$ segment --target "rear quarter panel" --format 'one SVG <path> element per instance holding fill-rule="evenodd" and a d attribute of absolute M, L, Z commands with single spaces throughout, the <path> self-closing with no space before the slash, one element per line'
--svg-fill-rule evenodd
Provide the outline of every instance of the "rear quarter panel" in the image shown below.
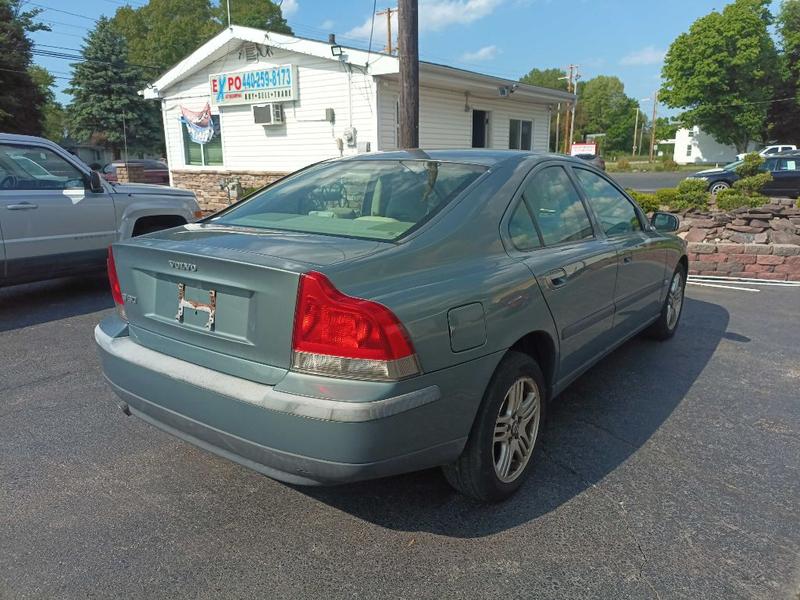
<path fill-rule="evenodd" d="M 333 283 L 345 293 L 378 301 L 390 308 L 404 324 L 413 342 L 424 372 L 438 371 L 459 364 L 489 356 L 495 365 L 509 347 L 530 331 L 545 331 L 555 340 L 553 321 L 535 278 L 522 261 L 507 254 L 500 237 L 500 220 L 524 175 L 531 169 L 526 163 L 498 167 L 465 197 L 409 240 L 361 260 L 326 270 Z M 451 344 L 448 311 L 474 303 L 481 303 L 485 317 L 486 341 L 479 346 L 462 351 L 454 351 Z"/>

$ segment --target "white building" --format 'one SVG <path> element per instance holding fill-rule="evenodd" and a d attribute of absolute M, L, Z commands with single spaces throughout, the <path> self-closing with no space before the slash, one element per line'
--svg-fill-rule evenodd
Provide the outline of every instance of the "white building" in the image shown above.
<path fill-rule="evenodd" d="M 228 194 L 219 186 L 237 182 L 245 189 L 259 186 L 309 164 L 332 157 L 363 152 L 397 149 L 398 129 L 399 66 L 398 57 L 234 25 L 205 43 L 143 91 L 145 98 L 161 101 L 167 155 L 173 185 L 194 189 L 209 209 L 228 204 Z M 478 147 L 548 150 L 552 112 L 559 103 L 572 103 L 574 95 L 423 61 L 420 65 L 420 147 L 427 148 Z M 199 112 L 209 102 L 216 135 L 204 146 L 191 141 L 184 125 L 180 122 L 181 108 Z"/>
<path fill-rule="evenodd" d="M 682 128 L 677 130 L 674 141 L 674 154 L 673 159 L 679 164 L 693 164 L 698 163 L 723 165 L 735 161 L 738 153 L 735 147 L 719 143 L 714 137 L 701 131 L 699 127 L 695 126 L 690 128 Z M 751 150 L 756 148 L 756 144 L 751 144 Z M 673 139 L 668 141 L 672 143 Z"/>

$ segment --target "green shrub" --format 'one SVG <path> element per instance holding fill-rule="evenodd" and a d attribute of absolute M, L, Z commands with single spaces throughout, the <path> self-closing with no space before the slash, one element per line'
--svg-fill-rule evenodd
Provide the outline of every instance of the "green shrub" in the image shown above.
<path fill-rule="evenodd" d="M 757 207 L 764 204 L 765 198 L 761 196 L 754 196 L 748 195 L 735 188 L 722 190 L 716 194 L 716 203 L 718 208 L 725 211 L 731 211 L 740 208 L 753 207 Z"/>
<path fill-rule="evenodd" d="M 669 206 L 674 210 L 703 209 L 707 208 L 710 197 L 705 180 L 690 178 L 686 178 L 678 184 L 675 202 Z"/>
<path fill-rule="evenodd" d="M 764 162 L 764 158 L 754 151 L 745 155 L 743 162 L 736 170 L 737 174 L 742 178 L 751 177 L 762 173 L 761 166 Z"/>
<path fill-rule="evenodd" d="M 656 194 L 652 194 L 640 192 L 631 189 L 627 189 L 628 194 L 633 198 L 646 213 L 654 212 L 660 209 L 660 204 Z"/>
<path fill-rule="evenodd" d="M 765 202 L 766 198 L 761 194 L 761 190 L 772 180 L 772 176 L 770 172 L 762 172 L 755 175 L 745 177 L 736 181 L 733 186 L 734 188 L 743 194 L 750 196 L 757 196 L 760 200 Z"/>
<path fill-rule="evenodd" d="M 621 158 L 617 161 L 616 166 L 618 170 L 626 170 L 630 169 L 630 164 L 628 160 L 624 158 Z"/>
<path fill-rule="evenodd" d="M 657 203 L 659 207 L 663 206 L 672 209 L 677 209 L 678 201 L 677 202 L 678 194 L 678 189 L 673 188 L 658 189 L 655 195 Z"/>
<path fill-rule="evenodd" d="M 667 158 L 662 161 L 663 169 L 666 171 L 677 171 L 679 167 L 677 162 L 670 158 Z"/>

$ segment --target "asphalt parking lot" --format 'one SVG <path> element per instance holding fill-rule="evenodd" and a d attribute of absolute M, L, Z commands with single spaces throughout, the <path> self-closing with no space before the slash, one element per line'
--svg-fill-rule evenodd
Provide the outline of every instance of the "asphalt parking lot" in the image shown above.
<path fill-rule="evenodd" d="M 634 338 L 581 378 L 553 405 L 538 464 L 520 494 L 504 504 L 485 508 L 457 496 L 434 471 L 335 488 L 292 488 L 194 448 L 120 412 L 102 380 L 92 338 L 92 327 L 112 308 L 105 281 L 68 279 L 0 289 L 0 598 L 789 598 L 797 600 L 800 588 L 800 290 L 765 286 L 759 294 L 690 286 L 682 326 L 674 339 L 664 344 Z"/>

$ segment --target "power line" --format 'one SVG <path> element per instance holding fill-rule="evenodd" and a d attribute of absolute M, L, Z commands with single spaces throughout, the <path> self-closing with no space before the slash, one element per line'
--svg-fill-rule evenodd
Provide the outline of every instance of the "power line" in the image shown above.
<path fill-rule="evenodd" d="M 373 0 L 373 4 L 371 24 L 369 42 L 366 65 L 368 66 L 370 57 L 373 38 L 375 20 L 376 14 L 376 10 L 377 0 Z"/>
<path fill-rule="evenodd" d="M 0 71 L 15 73 L 24 74 L 29 74 L 29 72 L 27 71 L 18 70 L 5 68 L 0 68 Z M 48 71 L 53 78 L 58 79 L 64 79 L 68 80 L 72 77 L 55 75 L 54 76 L 53 72 Z"/>
<path fill-rule="evenodd" d="M 28 2 L 28 4 L 44 10 L 48 10 L 65 14 L 76 17 L 85 19 L 96 23 L 99 20 L 77 13 L 75 13 L 40 4 L 33 2 Z"/>

